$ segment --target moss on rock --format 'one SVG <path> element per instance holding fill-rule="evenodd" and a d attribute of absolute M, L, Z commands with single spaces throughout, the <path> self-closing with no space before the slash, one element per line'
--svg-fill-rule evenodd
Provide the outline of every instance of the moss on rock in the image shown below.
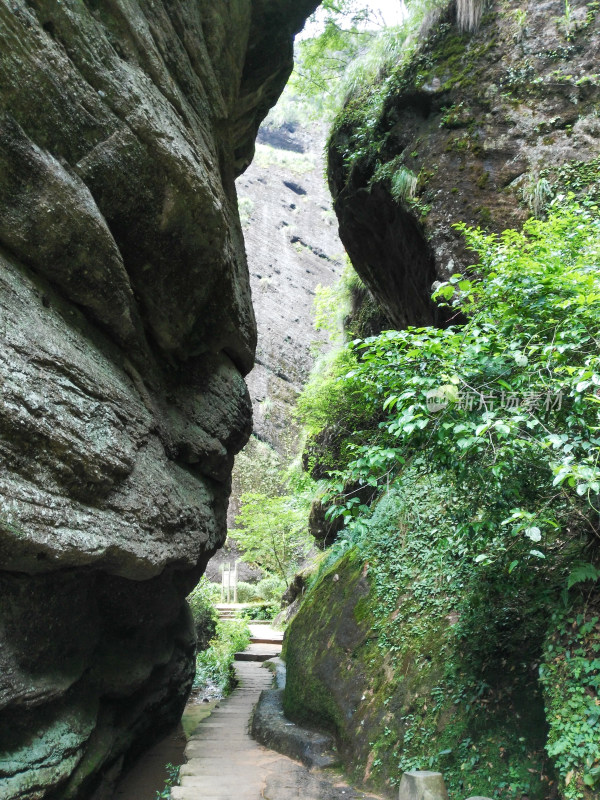
<path fill-rule="evenodd" d="M 528 0 L 494 1 L 474 34 L 461 31 L 456 24 L 455 2 L 445 3 L 445 10 L 407 44 L 403 60 L 372 83 L 360 86 L 336 120 L 329 147 L 329 179 L 340 224 L 340 234 L 354 266 L 396 327 L 437 322 L 436 312 L 428 303 L 431 283 L 442 280 L 472 262 L 452 224 L 461 221 L 499 231 L 519 226 L 532 211 L 522 187 L 547 169 L 550 188 L 546 202 L 564 186 L 562 166 L 578 161 L 593 167 L 599 133 L 597 111 L 600 93 L 595 54 L 600 46 L 600 27 L 595 3 L 575 2 L 568 3 L 569 23 L 563 0 L 541 4 Z M 394 192 L 394 176 L 399 169 L 408 169 L 418 178 L 415 196 Z"/>
<path fill-rule="evenodd" d="M 410 485 L 405 494 L 392 492 L 375 510 L 365 538 L 334 560 L 332 553 L 287 631 L 284 649 L 288 673 L 283 707 L 291 718 L 325 725 L 336 733 L 341 756 L 354 778 L 383 791 L 392 791 L 406 769 L 435 769 L 444 772 L 452 800 L 474 795 L 511 799 L 548 800 L 553 776 L 544 751 L 547 733 L 543 701 L 536 674 L 548 622 L 548 600 L 532 576 L 511 574 L 495 565 L 473 569 L 475 551 L 458 556 L 445 506 L 451 497 L 445 487 Z M 418 497 L 420 521 L 410 511 Z"/>

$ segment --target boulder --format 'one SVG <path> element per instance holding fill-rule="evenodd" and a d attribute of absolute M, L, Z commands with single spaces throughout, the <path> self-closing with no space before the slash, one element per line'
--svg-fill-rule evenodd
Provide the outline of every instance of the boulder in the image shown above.
<path fill-rule="evenodd" d="M 519 227 L 531 213 L 543 213 L 544 202 L 567 190 L 586 197 L 595 184 L 597 147 L 600 125 L 596 113 L 600 97 L 600 87 L 594 76 L 600 39 L 600 20 L 584 1 L 573 3 L 570 21 L 566 20 L 564 0 L 523 0 L 517 4 L 521 22 L 497 0 L 485 3 L 486 12 L 476 30 L 466 31 L 457 19 L 457 6 L 474 8 L 483 4 L 447 2 L 427 15 L 411 58 L 353 97 L 335 123 L 329 146 L 329 181 L 340 226 L 340 235 L 353 264 L 395 328 L 446 323 L 444 313 L 430 299 L 433 283 L 443 281 L 473 263 L 473 255 L 466 251 L 462 235 L 452 225 L 461 222 L 499 232 L 509 227 Z M 403 192 L 394 178 L 402 173 L 415 181 L 414 191 Z"/>

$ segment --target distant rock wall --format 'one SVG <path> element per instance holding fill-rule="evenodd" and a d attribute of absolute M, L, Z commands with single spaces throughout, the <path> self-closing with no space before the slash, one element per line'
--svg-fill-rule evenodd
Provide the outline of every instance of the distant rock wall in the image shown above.
<path fill-rule="evenodd" d="M 194 636 L 184 599 L 223 539 L 233 457 L 251 434 L 251 405 L 243 378 L 253 365 L 256 331 L 234 181 L 251 159 L 258 127 L 284 86 L 292 66 L 292 39 L 317 0 L 255 0 L 131 3 L 120 0 L 0 0 L 0 766 L 2 798 L 90 798 L 102 775 L 117 774 L 125 759 L 178 718 L 193 675 Z"/>
<path fill-rule="evenodd" d="M 291 412 L 314 364 L 314 344 L 325 345 L 325 335 L 314 329 L 314 301 L 316 286 L 330 286 L 340 278 L 345 250 L 339 239 L 331 198 L 324 179 L 323 151 L 327 130 L 316 123 L 312 130 L 298 125 L 277 127 L 265 126 L 259 131 L 257 156 L 251 168 L 236 182 L 241 204 L 253 302 L 257 321 L 258 341 L 255 367 L 247 379 L 254 412 L 254 433 L 260 440 L 269 443 L 280 455 L 288 455 L 296 450 L 298 430 L 293 423 Z"/>
<path fill-rule="evenodd" d="M 317 349 L 327 346 L 327 335 L 314 329 L 314 303 L 317 286 L 330 286 L 339 279 L 343 267 L 344 249 L 339 237 L 331 199 L 324 177 L 324 147 L 327 133 L 326 126 L 315 123 L 311 128 L 295 123 L 271 124 L 270 120 L 259 129 L 256 157 L 252 165 L 236 182 L 250 274 L 250 283 L 258 330 L 258 342 L 255 366 L 247 379 L 253 411 L 253 437 L 235 465 L 227 524 L 233 529 L 240 506 L 240 496 L 245 491 L 254 491 L 267 472 L 277 468 L 277 462 L 286 463 L 299 452 L 300 432 L 293 414 L 298 397 L 314 366 Z M 230 539 L 209 563 L 206 575 L 219 583 L 221 565 L 239 560 L 241 553 Z M 240 562 L 240 580 L 253 580 L 261 573 Z M 247 474 L 249 461 L 252 465 L 252 475 Z"/>

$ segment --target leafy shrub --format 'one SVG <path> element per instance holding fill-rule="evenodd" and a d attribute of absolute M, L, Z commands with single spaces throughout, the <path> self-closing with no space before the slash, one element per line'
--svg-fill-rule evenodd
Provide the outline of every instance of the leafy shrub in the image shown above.
<path fill-rule="evenodd" d="M 221 694 L 228 694 L 234 686 L 234 678 L 233 665 L 235 653 L 242 651 L 247 647 L 250 641 L 250 632 L 245 621 L 235 619 L 233 620 L 222 620 L 217 623 L 216 636 L 211 640 L 209 648 L 198 653 L 196 659 L 196 674 L 194 682 L 194 688 L 204 688 L 208 686 L 214 686 Z"/>
<path fill-rule="evenodd" d="M 356 365 L 339 387 L 353 396 L 362 393 L 364 406 L 386 415 L 379 429 L 371 434 L 368 444 L 349 444 L 356 456 L 331 489 L 332 496 L 350 479 L 386 485 L 419 453 L 426 453 L 425 470 L 446 472 L 471 491 L 474 516 L 467 526 L 472 536 L 482 536 L 481 561 L 487 562 L 511 553 L 513 569 L 521 559 L 543 559 L 547 551 L 565 540 L 556 531 L 595 531 L 597 498 L 600 490 L 599 439 L 597 432 L 600 374 L 598 343 L 600 335 L 600 224 L 595 207 L 555 208 L 547 221 L 529 220 L 523 232 L 505 231 L 500 237 L 462 227 L 469 245 L 482 259 L 474 269 L 481 280 L 455 276 L 436 293 L 469 318 L 464 327 L 395 330 L 351 345 L 358 358 Z M 339 497 L 339 512 L 350 518 L 366 511 L 355 501 Z"/>
<path fill-rule="evenodd" d="M 283 594 L 286 590 L 288 584 L 279 577 L 274 575 L 263 578 L 256 586 L 256 595 L 258 598 L 266 601 L 279 602 Z"/>
<path fill-rule="evenodd" d="M 245 609 L 242 614 L 243 618 L 250 621 L 254 620 L 267 621 L 272 620 L 280 612 L 281 608 L 280 603 L 264 603 L 260 604 L 256 604 Z"/>
<path fill-rule="evenodd" d="M 213 604 L 215 584 L 210 583 L 204 575 L 198 584 L 187 599 L 191 610 L 194 621 L 197 639 L 197 648 L 199 651 L 204 650 L 209 646 L 209 642 L 215 636 L 216 632 L 218 616 Z"/>
<path fill-rule="evenodd" d="M 237 597 L 239 603 L 246 603 L 253 602 L 260 599 L 260 597 L 257 593 L 257 584 L 254 584 L 238 581 L 237 588 Z"/>

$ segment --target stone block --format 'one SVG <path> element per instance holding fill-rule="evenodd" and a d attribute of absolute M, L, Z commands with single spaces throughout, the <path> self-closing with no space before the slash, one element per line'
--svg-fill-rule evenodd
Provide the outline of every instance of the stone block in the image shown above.
<path fill-rule="evenodd" d="M 426 771 L 410 771 L 403 774 L 400 785 L 399 792 L 399 800 L 448 800 L 448 795 L 445 786 L 442 774 L 438 772 Z"/>

